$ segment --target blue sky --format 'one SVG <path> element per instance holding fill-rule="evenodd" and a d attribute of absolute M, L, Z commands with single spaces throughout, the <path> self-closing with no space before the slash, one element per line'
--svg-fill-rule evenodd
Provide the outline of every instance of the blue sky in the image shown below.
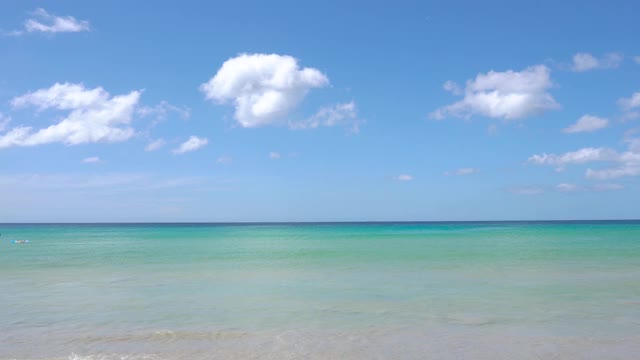
<path fill-rule="evenodd" d="M 106 2 L 102 3 L 7 1 L 0 7 L 0 222 L 45 221 L 289 221 L 595 219 L 640 218 L 640 52 L 638 15 L 640 4 L 634 1 L 540 2 L 353 2 L 241 1 L 206 4 L 199 2 Z"/>

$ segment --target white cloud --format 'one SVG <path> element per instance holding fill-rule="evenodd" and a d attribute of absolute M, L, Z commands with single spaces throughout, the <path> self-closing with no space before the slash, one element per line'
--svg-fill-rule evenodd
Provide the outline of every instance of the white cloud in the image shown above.
<path fill-rule="evenodd" d="M 610 179 L 614 179 L 625 176 L 640 176 L 640 149 L 637 144 L 640 144 L 640 138 L 628 138 L 624 140 L 628 147 L 627 151 L 617 154 L 616 158 L 613 160 L 617 165 L 617 167 L 600 169 L 587 169 L 586 177 L 590 179 L 606 180 Z"/>
<path fill-rule="evenodd" d="M 517 186 L 519 187 L 515 187 L 507 188 L 506 190 L 511 193 L 522 195 L 539 195 L 544 193 L 545 192 L 544 188 L 543 188 L 539 186 Z"/>
<path fill-rule="evenodd" d="M 607 127 L 609 124 L 609 119 L 603 118 L 587 114 L 580 117 L 576 123 L 564 129 L 563 128 L 563 132 L 568 133 L 591 132 Z"/>
<path fill-rule="evenodd" d="M 328 78 L 320 71 L 314 68 L 301 68 L 295 58 L 286 55 L 268 54 L 243 54 L 225 61 L 214 77 L 199 87 L 206 98 L 221 103 L 233 103 L 235 110 L 234 118 L 244 127 L 248 128 L 280 123 L 284 122 L 286 115 L 300 103 L 311 89 L 327 86 L 329 82 Z"/>
<path fill-rule="evenodd" d="M 118 142 L 127 140 L 134 135 L 134 129 L 129 124 L 140 97 L 141 91 L 133 91 L 126 95 L 112 96 L 101 87 L 93 89 L 86 89 L 82 84 L 56 83 L 51 88 L 42 89 L 14 98 L 11 102 L 14 108 L 20 108 L 32 106 L 41 111 L 49 109 L 70 112 L 62 120 L 55 124 L 45 128 L 35 130 L 30 126 L 19 126 L 0 136 L 0 148 L 15 146 L 33 146 L 51 143 L 63 143 L 69 145 L 103 142 Z"/>
<path fill-rule="evenodd" d="M 393 178 L 396 180 L 401 181 L 410 181 L 414 180 L 414 177 L 410 175 L 406 174 L 401 174 Z"/>
<path fill-rule="evenodd" d="M 628 176 L 636 176 L 640 175 L 640 164 L 634 163 L 636 164 L 623 164 L 617 168 L 611 168 L 595 170 L 590 168 L 586 170 L 586 177 L 590 179 L 603 180 L 613 179 Z"/>
<path fill-rule="evenodd" d="M 443 89 L 446 91 L 450 92 L 455 95 L 463 95 L 463 90 L 456 82 L 449 80 L 443 84 Z"/>
<path fill-rule="evenodd" d="M 597 58 L 592 55 L 588 53 L 576 53 L 573 58 L 572 70 L 578 72 L 582 72 L 597 69 L 601 69 L 616 68 L 620 65 L 624 58 L 622 54 L 616 53 L 610 53 L 606 54 L 600 58 Z"/>
<path fill-rule="evenodd" d="M 359 133 L 359 128 L 363 121 L 357 118 L 357 111 L 355 103 L 351 102 L 321 108 L 318 112 L 311 117 L 303 121 L 294 122 L 294 121 L 289 123 L 290 128 L 295 129 L 314 129 L 323 126 L 327 127 L 340 126 L 348 126 L 351 133 Z"/>
<path fill-rule="evenodd" d="M 640 117 L 640 92 L 635 92 L 628 98 L 622 98 L 618 100 L 618 106 L 622 109 L 623 113 L 622 120 L 632 120 Z"/>
<path fill-rule="evenodd" d="M 148 106 L 143 106 L 138 108 L 136 112 L 141 117 L 155 116 L 158 121 L 163 121 L 168 117 L 170 113 L 175 113 L 183 119 L 188 119 L 191 112 L 189 108 L 185 107 L 179 107 L 171 104 L 164 100 L 158 104 L 152 107 Z"/>
<path fill-rule="evenodd" d="M 602 161 L 614 161 L 618 156 L 617 152 L 614 150 L 606 148 L 584 148 L 576 151 L 566 153 L 562 155 L 549 154 L 545 153 L 538 155 L 537 154 L 532 156 L 528 159 L 529 162 L 540 165 L 550 165 L 563 167 L 563 166 L 571 164 L 581 164 L 589 162 Z"/>
<path fill-rule="evenodd" d="M 640 130 L 640 128 L 634 128 L 636 129 L 631 129 L 627 131 L 626 130 L 624 142 L 627 144 L 629 151 L 633 152 L 640 153 L 640 137 L 633 137 L 637 135 Z"/>
<path fill-rule="evenodd" d="M 231 164 L 233 160 L 232 157 L 224 155 L 219 157 L 216 162 L 220 164 Z"/>
<path fill-rule="evenodd" d="M 574 55 L 572 69 L 575 71 L 585 71 L 599 67 L 599 61 L 595 57 L 590 54 L 586 53 L 578 53 Z"/>
<path fill-rule="evenodd" d="M 125 185 L 132 184 L 144 179 L 145 176 L 140 174 L 100 174 L 96 175 L 80 174 L 28 174 L 0 175 L 0 185 L 5 186 L 14 185 L 28 188 L 67 189 L 83 189 L 90 188 L 119 187 Z"/>
<path fill-rule="evenodd" d="M 635 93 L 630 96 L 632 97 L 626 98 L 622 98 L 618 100 L 618 105 L 624 110 L 632 110 L 636 108 L 640 108 L 640 92 L 635 92 Z"/>
<path fill-rule="evenodd" d="M 4 131 L 10 122 L 11 120 L 11 118 L 0 113 L 0 133 Z"/>
<path fill-rule="evenodd" d="M 34 17 L 27 19 L 24 23 L 24 28 L 20 30 L 15 30 L 10 32 L 9 35 L 22 35 L 26 33 L 40 32 L 47 33 L 68 33 L 88 31 L 90 30 L 90 25 L 88 21 L 84 20 L 78 20 L 72 16 L 57 16 L 50 14 L 42 8 L 39 8 L 31 13 Z"/>
<path fill-rule="evenodd" d="M 640 64 L 640 56 L 634 56 L 633 58 L 636 64 Z"/>
<path fill-rule="evenodd" d="M 281 157 L 280 153 L 272 151 L 272 152 L 269 153 L 269 158 L 272 159 L 280 159 Z"/>
<path fill-rule="evenodd" d="M 573 184 L 567 183 L 561 183 L 555 186 L 555 190 L 559 192 L 592 192 L 613 191 L 620 190 L 624 188 L 622 185 L 613 183 L 599 183 L 589 186 L 581 186 Z"/>
<path fill-rule="evenodd" d="M 556 186 L 556 190 L 562 192 L 570 192 L 578 190 L 579 188 L 578 186 L 574 184 L 565 183 L 561 183 L 557 185 Z"/>
<path fill-rule="evenodd" d="M 537 65 L 525 69 L 519 72 L 510 70 L 503 72 L 491 71 L 485 74 L 478 74 L 475 79 L 467 81 L 464 90 L 464 98 L 457 102 L 440 108 L 431 113 L 430 117 L 436 119 L 443 119 L 450 116 L 467 118 L 476 115 L 509 120 L 519 119 L 539 114 L 549 110 L 558 109 L 559 105 L 547 90 L 553 85 L 550 76 L 550 71 L 545 65 Z M 456 89 L 448 82 L 444 87 L 454 90 Z"/>
<path fill-rule="evenodd" d="M 166 141 L 164 139 L 160 138 L 151 142 L 145 147 L 145 151 L 149 151 L 148 152 L 157 150 L 164 146 L 166 143 Z"/>
<path fill-rule="evenodd" d="M 91 157 L 83 158 L 82 163 L 97 163 L 101 161 L 99 157 L 95 156 Z"/>
<path fill-rule="evenodd" d="M 190 136 L 190 138 L 184 142 L 177 148 L 173 150 L 173 154 L 182 154 L 188 152 L 194 151 L 208 144 L 208 139 L 195 136 Z"/>
<path fill-rule="evenodd" d="M 101 87 L 89 90 L 85 88 L 83 84 L 61 83 L 56 83 L 49 88 L 41 89 L 12 99 L 11 104 L 15 107 L 22 107 L 30 105 L 36 107 L 41 111 L 50 108 L 55 108 L 63 110 L 69 110 L 90 107 L 105 101 L 109 98 L 109 94 Z"/>
<path fill-rule="evenodd" d="M 533 155 L 528 160 L 529 162 L 540 165 L 549 165 L 562 168 L 567 165 L 574 164 L 583 164 L 595 162 L 614 163 L 615 167 L 595 169 L 589 168 L 585 171 L 585 176 L 590 179 L 601 180 L 612 179 L 627 176 L 640 176 L 640 152 L 637 146 L 639 138 L 626 139 L 628 146 L 628 151 L 620 152 L 607 148 L 585 148 L 559 155 L 551 154 Z"/>
<path fill-rule="evenodd" d="M 0 175 L 0 189 L 12 188 L 35 189 L 50 189 L 54 190 L 75 189 L 79 190 L 84 189 L 117 189 L 118 191 L 131 190 L 137 191 L 164 188 L 170 188 L 190 186 L 204 182 L 207 178 L 199 177 L 185 177 L 163 178 L 153 174 L 133 173 L 115 173 L 81 174 L 66 173 L 64 174 L 18 174 Z"/>
<path fill-rule="evenodd" d="M 592 189 L 596 191 L 611 191 L 620 190 L 624 189 L 624 186 L 619 184 L 611 183 L 602 183 L 600 184 L 596 184 L 592 186 Z"/>
<path fill-rule="evenodd" d="M 480 172 L 479 171 L 479 169 L 475 168 L 460 168 L 453 171 L 448 171 L 444 173 L 445 176 L 456 175 L 458 176 L 469 175 Z"/>

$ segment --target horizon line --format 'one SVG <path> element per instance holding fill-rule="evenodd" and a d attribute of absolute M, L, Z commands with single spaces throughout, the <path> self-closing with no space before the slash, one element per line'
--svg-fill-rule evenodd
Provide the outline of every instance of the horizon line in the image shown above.
<path fill-rule="evenodd" d="M 602 223 L 609 222 L 640 222 L 640 219 L 582 219 L 560 220 L 531 220 L 524 219 L 520 220 L 364 220 L 342 221 L 140 221 L 120 222 L 116 221 L 58 222 L 39 221 L 15 222 L 0 222 L 0 225 L 146 225 L 216 225 L 307 225 L 356 224 L 438 224 L 471 223 L 591 223 L 598 222 Z"/>

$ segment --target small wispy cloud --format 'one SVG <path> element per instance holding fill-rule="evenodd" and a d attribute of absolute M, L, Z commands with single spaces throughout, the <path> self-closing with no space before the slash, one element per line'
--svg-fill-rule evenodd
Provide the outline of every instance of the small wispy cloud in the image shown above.
<path fill-rule="evenodd" d="M 109 173 L 95 174 L 67 173 L 65 174 L 22 174 L 0 175 L 0 187 L 4 189 L 14 189 L 31 190 L 35 189 L 66 190 L 82 190 L 86 189 L 112 191 L 134 191 L 170 188 L 191 188 L 195 185 L 218 184 L 229 184 L 228 180 L 203 177 L 163 177 L 159 175 L 139 173 Z"/>
<path fill-rule="evenodd" d="M 591 187 L 594 191 L 611 191 L 620 190 L 624 189 L 624 186 L 620 184 L 612 183 L 604 183 L 600 184 L 596 184 Z"/>
<path fill-rule="evenodd" d="M 456 82 L 449 80 L 443 84 L 443 89 L 453 94 L 454 95 L 463 95 L 464 91 Z"/>
<path fill-rule="evenodd" d="M 640 56 L 634 56 L 633 59 L 635 63 L 640 65 Z"/>
<path fill-rule="evenodd" d="M 410 181 L 414 180 L 414 177 L 412 175 L 406 174 L 401 174 L 399 175 L 394 177 L 395 180 L 400 181 Z"/>
<path fill-rule="evenodd" d="M 186 107 L 181 107 L 173 105 L 168 102 L 164 100 L 154 106 L 143 106 L 139 107 L 136 111 L 141 118 L 155 116 L 155 121 L 154 125 L 159 122 L 166 120 L 169 115 L 173 113 L 177 115 L 183 119 L 188 119 L 191 114 L 191 110 Z"/>
<path fill-rule="evenodd" d="M 219 164 L 228 165 L 226 164 L 231 164 L 233 161 L 232 157 L 224 155 L 225 156 L 221 156 L 215 161 Z"/>
<path fill-rule="evenodd" d="M 95 156 L 91 157 L 83 158 L 82 163 L 89 163 L 87 164 L 93 163 L 97 163 L 101 161 L 99 157 Z"/>
<path fill-rule="evenodd" d="M 108 174 L 89 175 L 87 174 L 24 174 L 0 175 L 0 185 L 7 186 L 28 188 L 59 189 L 81 189 L 94 188 L 117 187 L 139 183 L 146 179 L 146 176 L 142 174 L 126 173 L 110 173 Z"/>
<path fill-rule="evenodd" d="M 73 33 L 77 32 L 90 31 L 90 25 L 88 21 L 84 20 L 79 20 L 72 16 L 57 16 L 49 13 L 42 8 L 38 8 L 30 14 L 33 16 L 24 21 L 22 29 L 10 31 L 5 35 L 18 36 L 36 32 L 53 34 L 58 33 Z"/>
<path fill-rule="evenodd" d="M 319 127 L 326 127 L 343 126 L 348 128 L 350 133 L 359 133 L 360 127 L 365 121 L 358 118 L 357 113 L 356 103 L 352 101 L 348 103 L 338 104 L 331 106 L 327 106 L 322 108 L 315 114 L 309 118 L 303 121 L 293 121 L 289 123 L 289 127 L 296 130 L 303 129 L 315 129 Z"/>
<path fill-rule="evenodd" d="M 578 185 L 569 183 L 561 183 L 555 186 L 555 190 L 559 192 L 592 192 L 615 191 L 624 189 L 624 185 L 613 183 L 600 183 L 591 185 L 583 186 Z"/>
<path fill-rule="evenodd" d="M 4 131 L 7 127 L 11 120 L 11 118 L 0 113 L 0 132 Z"/>
<path fill-rule="evenodd" d="M 164 139 L 160 138 L 151 142 L 145 147 L 145 151 L 149 152 L 158 150 L 166 144 L 166 142 Z"/>
<path fill-rule="evenodd" d="M 619 158 L 619 154 L 614 150 L 600 147 L 601 148 L 583 148 L 572 152 L 568 152 L 560 155 L 543 153 L 544 154 L 536 154 L 528 158 L 528 162 L 539 165 L 549 165 L 559 167 L 563 167 L 572 164 L 581 164 L 598 161 L 613 161 Z"/>
<path fill-rule="evenodd" d="M 615 191 L 624 189 L 623 185 L 615 183 L 598 183 L 590 185 L 581 185 L 570 183 L 560 183 L 554 186 L 527 185 L 510 187 L 506 188 L 506 191 L 512 193 L 522 195 L 539 195 L 547 192 L 566 193 L 579 193 L 594 192 Z"/>
<path fill-rule="evenodd" d="M 577 185 L 568 183 L 561 183 L 555 186 L 556 190 L 562 192 L 570 192 L 578 190 L 579 188 Z"/>
<path fill-rule="evenodd" d="M 173 154 L 182 154 L 194 151 L 203 147 L 208 144 L 208 139 L 195 136 L 191 136 L 188 140 L 184 142 L 177 148 L 173 150 Z"/>
<path fill-rule="evenodd" d="M 585 175 L 588 179 L 603 180 L 607 180 L 630 176 L 640 176 L 640 167 L 637 162 L 632 161 L 628 163 L 624 163 L 620 166 L 616 168 L 598 169 L 594 169 L 588 168 Z"/>
<path fill-rule="evenodd" d="M 640 91 L 633 93 L 629 98 L 620 98 L 617 103 L 621 110 L 623 114 L 622 116 L 622 120 L 632 120 L 640 118 Z"/>
<path fill-rule="evenodd" d="M 563 132 L 573 134 L 571 133 L 592 132 L 605 128 L 609 125 L 609 120 L 605 118 L 601 118 L 596 116 L 587 114 L 588 115 L 584 115 L 577 120 L 577 122 L 564 129 L 563 128 Z"/>
<path fill-rule="evenodd" d="M 583 72 L 598 69 L 606 69 L 617 68 L 622 62 L 624 58 L 622 54 L 618 53 L 610 53 L 606 54 L 599 58 L 596 57 L 588 53 L 578 53 L 574 55 L 572 61 L 572 65 L 571 69 L 576 72 Z"/>
<path fill-rule="evenodd" d="M 510 187 L 506 189 L 506 191 L 514 194 L 523 195 L 539 195 L 544 193 L 545 191 L 543 187 L 539 186 L 517 186 L 515 187 Z"/>
<path fill-rule="evenodd" d="M 474 174 L 479 172 L 479 169 L 475 168 L 471 168 L 469 167 L 467 168 L 460 168 L 453 171 L 447 171 L 443 173 L 443 175 L 448 176 L 454 175 L 459 176 L 469 175 Z"/>
<path fill-rule="evenodd" d="M 595 148 L 584 148 L 562 154 L 549 154 L 545 153 L 532 155 L 527 161 L 532 164 L 553 166 L 562 170 L 565 166 L 584 164 L 597 162 L 613 164 L 613 167 L 597 168 L 596 169 L 588 168 L 585 173 L 586 178 L 594 180 L 606 180 L 630 176 L 640 176 L 640 138 L 636 137 L 630 137 L 623 140 L 627 143 L 628 151 L 620 152 L 613 149 L 603 147 Z"/>
<path fill-rule="evenodd" d="M 270 159 L 275 160 L 280 159 L 281 157 L 280 153 L 273 151 L 269 153 L 268 156 Z"/>

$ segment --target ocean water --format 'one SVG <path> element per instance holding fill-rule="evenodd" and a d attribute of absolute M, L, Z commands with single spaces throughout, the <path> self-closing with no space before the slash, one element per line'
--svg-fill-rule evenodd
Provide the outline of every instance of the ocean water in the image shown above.
<path fill-rule="evenodd" d="M 570 222 L 566 223 L 417 223 L 343 224 L 148 224 L 0 225 L 0 359 L 640 359 L 640 222 Z M 28 244 L 11 244 L 16 239 L 29 239 Z"/>

